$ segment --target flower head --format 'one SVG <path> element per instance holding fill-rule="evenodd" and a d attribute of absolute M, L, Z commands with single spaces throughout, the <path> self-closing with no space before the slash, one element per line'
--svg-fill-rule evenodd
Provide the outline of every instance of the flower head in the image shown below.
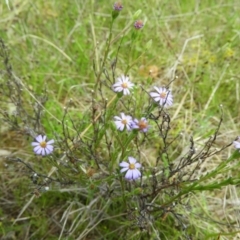
<path fill-rule="evenodd" d="M 135 21 L 134 25 L 135 29 L 139 30 L 139 29 L 143 28 L 144 24 L 142 20 L 138 20 L 136 21 Z"/>
<path fill-rule="evenodd" d="M 146 118 L 142 117 L 144 118 L 139 119 L 141 120 L 135 119 L 131 122 L 131 128 L 134 129 L 138 129 L 142 132 L 146 133 L 148 130 L 150 126 L 149 126 L 147 121 Z"/>
<path fill-rule="evenodd" d="M 128 180 L 133 180 L 137 179 L 141 176 L 141 172 L 137 169 L 140 168 L 141 168 L 141 164 L 139 162 L 138 164 L 136 159 L 132 157 L 128 157 L 129 163 L 128 163 L 124 161 L 119 164 L 120 167 L 122 167 L 121 171 L 119 172 L 123 173 L 121 172 L 126 172 L 125 178 Z"/>
<path fill-rule="evenodd" d="M 236 141 L 233 141 L 233 143 L 235 148 L 240 150 L 240 142 Z M 240 138 L 240 137 L 238 138 L 239 140 Z"/>
<path fill-rule="evenodd" d="M 131 128 L 132 117 L 128 115 L 126 115 L 123 113 L 119 114 L 121 115 L 121 117 L 117 116 L 114 117 L 114 121 L 118 130 L 123 131 L 125 127 L 126 127 L 128 131 L 132 129 Z"/>
<path fill-rule="evenodd" d="M 113 6 L 113 9 L 116 11 L 121 11 L 123 8 L 123 6 L 121 2 L 115 2 Z"/>
<path fill-rule="evenodd" d="M 130 93 L 130 91 L 129 90 L 135 85 L 129 81 L 129 77 L 127 77 L 123 75 L 121 77 L 117 78 L 117 82 L 114 84 L 113 85 L 113 90 L 116 92 L 123 92 L 124 95 L 129 95 Z"/>
<path fill-rule="evenodd" d="M 54 140 L 49 140 L 51 141 L 46 142 L 46 136 L 39 135 L 35 138 L 36 142 L 32 142 L 32 144 L 30 145 L 34 146 L 34 149 L 33 149 L 36 154 L 44 156 L 49 154 L 53 151 L 53 147 L 54 146 L 50 145 L 54 143 Z"/>
<path fill-rule="evenodd" d="M 160 106 L 165 106 L 167 107 L 172 105 L 173 103 L 173 98 L 170 90 L 167 89 L 163 87 L 155 87 L 153 88 L 157 91 L 155 92 L 150 92 L 150 96 L 155 100 L 153 101 L 159 102 Z"/>

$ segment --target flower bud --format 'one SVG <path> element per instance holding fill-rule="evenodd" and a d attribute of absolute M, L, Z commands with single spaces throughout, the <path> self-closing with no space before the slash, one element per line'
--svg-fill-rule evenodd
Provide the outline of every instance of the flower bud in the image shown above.
<path fill-rule="evenodd" d="M 143 28 L 144 24 L 142 20 L 137 20 L 134 24 L 135 29 L 139 30 L 139 29 Z"/>

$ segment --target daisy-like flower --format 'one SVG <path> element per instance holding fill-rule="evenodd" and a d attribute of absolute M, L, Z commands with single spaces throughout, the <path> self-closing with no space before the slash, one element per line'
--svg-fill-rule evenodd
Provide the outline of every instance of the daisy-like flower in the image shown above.
<path fill-rule="evenodd" d="M 126 115 L 123 113 L 120 114 L 121 117 L 117 116 L 114 117 L 114 121 L 118 130 L 123 131 L 125 127 L 126 127 L 128 131 L 132 129 L 131 128 L 132 117 L 128 115 Z"/>
<path fill-rule="evenodd" d="M 150 126 L 149 126 L 147 121 L 146 118 L 142 117 L 144 118 L 139 119 L 141 120 L 135 119 L 131 122 L 131 128 L 134 129 L 138 129 L 142 132 L 146 133 L 148 130 Z"/>
<path fill-rule="evenodd" d="M 126 172 L 125 178 L 128 180 L 134 180 L 140 178 L 141 174 L 141 172 L 137 169 L 141 168 L 141 164 L 139 162 L 138 164 L 136 159 L 132 157 L 128 157 L 129 163 L 128 163 L 124 161 L 119 164 L 120 167 L 122 167 L 121 171 L 119 172 L 123 173 L 121 172 Z"/>
<path fill-rule="evenodd" d="M 116 92 L 123 92 L 124 95 L 129 95 L 130 93 L 130 91 L 129 90 L 135 85 L 129 81 L 129 77 L 127 77 L 123 75 L 121 77 L 117 78 L 117 82 L 114 84 L 113 85 L 113 90 Z"/>
<path fill-rule="evenodd" d="M 239 150 L 240 150 L 240 142 L 236 141 L 233 141 L 234 147 Z M 238 138 L 239 140 L 240 138 L 240 137 Z"/>
<path fill-rule="evenodd" d="M 172 105 L 173 103 L 173 98 L 170 90 L 167 89 L 163 87 L 155 87 L 153 88 L 157 91 L 155 92 L 150 92 L 150 96 L 155 100 L 153 101 L 159 102 L 160 106 L 165 106 L 167 107 Z"/>
<path fill-rule="evenodd" d="M 36 154 L 44 156 L 49 154 L 53 152 L 53 147 L 54 146 L 50 145 L 54 143 L 54 140 L 49 140 L 51 141 L 46 142 L 46 136 L 39 135 L 35 138 L 36 142 L 32 142 L 32 144 L 30 145 L 34 146 L 34 149 L 33 150 Z"/>

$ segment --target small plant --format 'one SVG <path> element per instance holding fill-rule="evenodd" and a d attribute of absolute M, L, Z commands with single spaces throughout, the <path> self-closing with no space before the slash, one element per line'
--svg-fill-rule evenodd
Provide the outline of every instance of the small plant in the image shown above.
<path fill-rule="evenodd" d="M 178 125 L 183 119 L 173 119 L 173 110 L 176 104 L 181 101 L 172 85 L 177 80 L 176 71 L 167 80 L 166 84 L 149 84 L 148 78 L 144 85 L 135 80 L 137 74 L 134 67 L 140 57 L 131 52 L 125 69 L 118 69 L 119 56 L 123 42 L 128 37 L 132 49 L 135 41 L 139 41 L 141 32 L 147 28 L 141 20 L 132 19 L 131 27 L 114 34 L 112 28 L 124 6 L 118 2 L 113 5 L 113 12 L 105 47 L 101 54 L 102 58 L 96 58 L 93 65 L 94 73 L 94 86 L 88 97 L 89 109 L 80 116 L 73 114 L 72 109 L 73 101 L 69 99 L 61 113 L 61 118 L 54 116 L 46 105 L 51 99 L 46 87 L 39 95 L 26 86 L 23 79 L 16 75 L 10 61 L 9 52 L 3 40 L 0 41 L 0 56 L 2 60 L 0 86 L 1 120 L 29 144 L 24 147 L 31 158 L 27 161 L 24 154 L 14 154 L 8 157 L 8 161 L 21 164 L 34 187 L 32 194 L 40 199 L 47 195 L 54 199 L 54 194 L 68 192 L 67 201 L 70 205 L 62 210 L 62 206 L 54 202 L 56 209 L 59 207 L 61 228 L 58 233 L 59 239 L 113 239 L 117 236 L 121 239 L 192 239 L 196 236 L 203 240 L 206 235 L 198 232 L 198 226 L 193 224 L 188 209 L 194 209 L 191 200 L 195 192 L 214 191 L 226 186 L 239 184 L 240 180 L 234 176 L 228 177 L 226 173 L 239 167 L 240 145 L 238 139 L 223 145 L 218 143 L 220 130 L 223 120 L 223 111 L 220 106 L 217 126 L 207 136 L 203 136 L 201 142 L 189 134 L 182 132 Z M 221 160 L 215 169 L 211 169 L 200 175 L 196 172 L 213 156 L 220 156 Z M 225 158 L 223 152 L 234 143 L 236 150 L 229 158 Z M 17 215 L 19 220 L 31 202 Z M 14 114 L 8 111 L 9 103 L 14 106 Z M 50 130 L 52 125 L 59 126 L 58 130 L 54 129 Z M 46 119 L 51 116 L 51 123 Z M 142 55 L 146 49 L 142 48 Z M 187 144 L 183 137 L 188 139 Z M 138 17 L 139 12 L 133 16 Z"/>

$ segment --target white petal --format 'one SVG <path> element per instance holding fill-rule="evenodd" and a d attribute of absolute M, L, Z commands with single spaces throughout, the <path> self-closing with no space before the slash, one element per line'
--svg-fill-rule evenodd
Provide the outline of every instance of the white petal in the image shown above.
<path fill-rule="evenodd" d="M 119 79 L 123 82 L 128 81 L 129 81 L 129 78 L 127 76 L 121 75 Z"/>
<path fill-rule="evenodd" d="M 121 117 L 121 121 L 122 120 L 126 118 L 124 113 L 120 113 Z"/>
<path fill-rule="evenodd" d="M 43 140 L 43 139 L 42 135 L 38 135 L 35 139 L 39 142 L 42 142 Z"/>
<path fill-rule="evenodd" d="M 31 145 L 34 146 L 39 146 L 39 142 L 32 142 Z"/>
<path fill-rule="evenodd" d="M 132 121 L 132 117 L 128 115 L 126 116 L 125 117 L 128 122 Z"/>
<path fill-rule="evenodd" d="M 162 101 L 163 99 L 159 97 L 155 97 L 154 100 L 156 102 Z"/>
<path fill-rule="evenodd" d="M 126 127 L 129 132 L 131 129 L 131 125 L 129 124 L 127 124 Z"/>
<path fill-rule="evenodd" d="M 141 175 L 140 171 L 136 169 L 135 169 L 133 170 L 132 171 L 132 179 L 138 179 Z"/>
<path fill-rule="evenodd" d="M 123 88 L 121 87 L 117 87 L 113 90 L 116 92 L 120 92 L 123 91 Z"/>
<path fill-rule="evenodd" d="M 118 129 L 121 131 L 123 131 L 125 126 L 126 125 L 122 124 L 121 125 Z"/>
<path fill-rule="evenodd" d="M 51 152 L 53 151 L 53 146 L 51 145 L 47 145 L 47 147 L 45 149 Z"/>
<path fill-rule="evenodd" d="M 116 83 L 112 85 L 115 89 L 115 87 L 119 87 L 123 84 L 119 82 Z"/>
<path fill-rule="evenodd" d="M 115 122 L 117 129 L 120 129 L 122 131 L 124 129 L 124 125 L 120 122 Z"/>
<path fill-rule="evenodd" d="M 124 76 L 121 76 L 121 77 L 117 78 L 117 81 L 122 84 L 124 80 Z M 123 78 L 122 78 L 123 77 Z"/>
<path fill-rule="evenodd" d="M 160 99 L 159 104 L 162 106 L 165 102 L 165 100 L 161 98 Z"/>
<path fill-rule="evenodd" d="M 234 141 L 233 142 L 233 143 L 236 149 L 237 147 L 237 149 L 240 148 L 240 142 Z"/>
<path fill-rule="evenodd" d="M 115 115 L 114 119 L 119 121 L 123 121 L 122 120 L 120 117 L 116 116 Z"/>
<path fill-rule="evenodd" d="M 160 97 L 160 94 L 155 92 L 150 92 L 150 96 L 153 98 L 158 97 Z"/>
<path fill-rule="evenodd" d="M 128 157 L 130 165 L 131 164 L 135 164 L 137 162 L 135 158 L 131 157 Z"/>
<path fill-rule="evenodd" d="M 52 140 L 48 141 L 47 144 L 48 145 L 49 144 L 53 144 L 54 142 L 53 138 Z"/>
<path fill-rule="evenodd" d="M 114 121 L 115 124 L 118 129 L 118 126 L 122 124 L 121 121 L 117 120 L 118 121 Z"/>
<path fill-rule="evenodd" d="M 34 148 L 34 152 L 37 154 L 41 154 L 42 148 L 39 146 L 38 146 Z"/>
<path fill-rule="evenodd" d="M 34 146 L 34 150 L 33 148 L 34 152 L 36 152 L 40 149 L 42 148 L 40 146 L 36 146 L 35 148 Z"/>
<path fill-rule="evenodd" d="M 135 163 L 135 168 L 141 168 L 141 164 L 139 163 Z"/>
<path fill-rule="evenodd" d="M 122 124 L 122 122 L 120 121 L 114 121 L 115 124 L 118 129 Z"/>
<path fill-rule="evenodd" d="M 53 150 L 53 147 L 52 149 L 50 148 L 49 147 L 49 146 L 45 148 L 46 155 L 50 154 Z M 51 147 L 52 147 L 52 146 L 51 145 Z"/>
<path fill-rule="evenodd" d="M 124 161 L 120 163 L 119 166 L 122 167 L 128 168 L 129 167 L 129 163 L 128 163 Z"/>
<path fill-rule="evenodd" d="M 121 173 L 126 171 L 130 169 L 128 168 L 122 168 L 120 171 Z"/>
<path fill-rule="evenodd" d="M 162 88 L 159 88 L 155 86 L 154 89 L 159 93 L 163 92 L 162 91 Z"/>
<path fill-rule="evenodd" d="M 43 148 L 42 151 L 41 155 L 42 153 L 42 157 L 43 156 L 47 155 L 46 154 L 45 148 Z"/>
<path fill-rule="evenodd" d="M 125 178 L 129 180 L 133 179 L 133 170 L 128 170 L 125 176 Z"/>

